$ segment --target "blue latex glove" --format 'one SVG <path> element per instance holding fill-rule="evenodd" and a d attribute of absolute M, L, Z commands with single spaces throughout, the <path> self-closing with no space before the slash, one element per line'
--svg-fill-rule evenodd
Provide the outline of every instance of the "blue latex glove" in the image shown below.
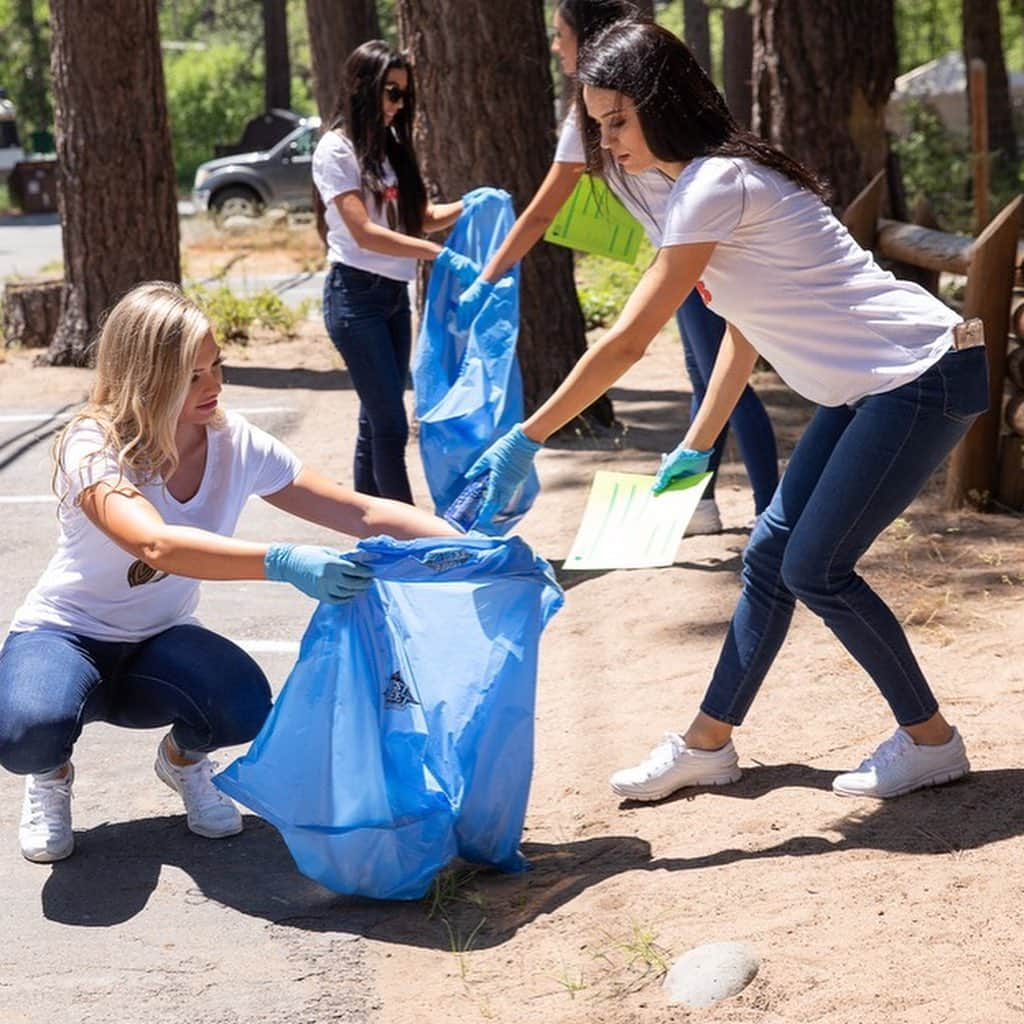
<path fill-rule="evenodd" d="M 496 286 L 481 277 L 477 277 L 460 295 L 456 311 L 456 326 L 459 331 L 467 330 L 482 308 Z"/>
<path fill-rule="evenodd" d="M 486 495 L 476 520 L 477 527 L 490 525 L 496 516 L 512 499 L 516 491 L 528 478 L 536 454 L 543 445 L 530 439 L 523 433 L 521 424 L 517 424 L 488 448 L 474 463 L 467 474 L 468 482 L 489 472 Z"/>
<path fill-rule="evenodd" d="M 697 450 L 688 448 L 681 444 L 669 454 L 663 455 L 660 467 L 651 490 L 656 495 L 665 490 L 674 480 L 707 472 L 712 450 Z"/>
<path fill-rule="evenodd" d="M 274 544 L 269 549 L 264 560 L 267 580 L 288 582 L 307 595 L 317 600 L 332 604 L 342 603 L 367 590 L 372 582 L 372 569 L 353 560 L 333 548 L 307 545 Z"/>
<path fill-rule="evenodd" d="M 466 288 L 473 284 L 481 272 L 480 266 L 468 257 L 448 248 L 444 247 L 435 259 L 434 265 L 454 274 L 462 288 Z"/>

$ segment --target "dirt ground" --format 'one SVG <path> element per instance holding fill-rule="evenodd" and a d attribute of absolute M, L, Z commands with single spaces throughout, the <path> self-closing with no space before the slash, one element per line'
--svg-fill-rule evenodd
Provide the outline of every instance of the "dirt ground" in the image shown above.
<path fill-rule="evenodd" d="M 703 692 L 735 600 L 752 498 L 734 449 L 728 452 L 718 493 L 726 528 L 719 536 L 684 539 L 675 564 L 668 569 L 578 573 L 562 571 L 596 469 L 649 472 L 681 433 L 688 393 L 678 339 L 666 331 L 612 395 L 625 432 L 618 447 L 580 442 L 547 448 L 538 459 L 544 489 L 520 533 L 557 568 L 568 601 L 544 635 L 538 689 L 535 775 L 523 847 L 534 869 L 520 876 L 453 871 L 429 903 L 383 905 L 337 898 L 320 889 L 267 933 L 303 927 L 323 938 L 344 930 L 359 944 L 365 1015 L 343 1015 L 324 992 L 322 1013 L 277 1016 L 280 1021 L 371 1020 L 380 1024 L 547 1020 L 560 1024 L 700 1021 L 742 1024 L 1008 1022 L 1024 1019 L 1024 811 L 1022 638 L 1024 634 L 1024 518 L 942 511 L 938 478 L 865 557 L 862 571 L 896 610 L 947 712 L 965 736 L 974 770 L 966 781 L 885 803 L 837 798 L 829 788 L 834 773 L 854 767 L 893 727 L 884 703 L 862 671 L 814 617 L 799 609 L 788 640 L 736 742 L 745 777 L 735 786 L 686 794 L 653 806 L 622 803 L 607 788 L 609 772 L 639 760 L 667 729 L 684 729 Z M 347 479 L 356 403 L 333 352 L 315 325 L 300 339 L 231 350 L 227 377 L 329 398 L 334 422 L 316 429 L 344 451 L 325 460 Z M 762 958 L 759 975 L 742 994 L 701 1012 L 668 1006 L 659 986 L 666 966 L 695 945 L 722 940 L 744 941 Z M 810 413 L 772 374 L 757 379 L 787 455 Z M 345 964 L 347 944 L 322 942 L 308 964 L 311 978 Z M 21 354 L 0 367 L 0 401 L 19 386 Z M 427 498 L 415 444 L 409 454 L 418 498 Z M 44 371 L 55 389 L 69 388 L 75 371 Z M 178 1007 L 186 1017 L 204 1019 L 202 998 Z"/>

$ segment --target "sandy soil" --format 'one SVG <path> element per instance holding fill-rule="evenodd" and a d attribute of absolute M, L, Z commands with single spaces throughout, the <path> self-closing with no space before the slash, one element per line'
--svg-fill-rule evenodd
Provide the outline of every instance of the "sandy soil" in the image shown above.
<path fill-rule="evenodd" d="M 720 536 L 684 539 L 675 565 L 665 570 L 562 573 L 594 470 L 652 471 L 658 452 L 675 442 L 685 415 L 687 390 L 677 338 L 667 332 L 612 394 L 625 431 L 619 450 L 581 442 L 546 449 L 538 461 L 545 490 L 521 528 L 525 538 L 558 567 L 568 601 L 544 636 L 538 694 L 535 776 L 524 847 L 535 868 L 521 877 L 453 872 L 433 904 L 369 905 L 339 899 L 319 902 L 315 930 L 328 932 L 332 919 L 362 936 L 374 1022 L 420 1024 L 426 1021 L 556 1021 L 560 1024 L 698 1021 L 761 1024 L 819 1022 L 1006 1023 L 1024 1018 L 1024 959 L 1018 939 L 1024 926 L 1024 795 L 1021 645 L 1024 628 L 1024 519 L 942 511 L 937 479 L 864 558 L 863 572 L 895 608 L 949 716 L 965 735 L 974 769 L 967 781 L 885 803 L 840 799 L 829 791 L 832 776 L 857 764 L 893 728 L 886 707 L 868 679 L 815 617 L 799 609 L 789 638 L 737 743 L 745 778 L 733 787 L 690 793 L 651 807 L 621 803 L 607 788 L 608 773 L 641 757 L 666 730 L 685 727 L 703 691 L 733 606 L 752 499 L 740 465 L 730 452 L 718 493 L 727 529 Z M 748 942 L 762 959 L 760 974 L 741 995 L 702 1012 L 667 1006 L 659 985 L 666 966 L 693 946 L 722 939 Z M 298 389 L 318 387 L 340 366 L 315 326 L 306 338 L 232 351 L 234 380 L 270 378 Z M 770 373 L 757 379 L 787 454 L 810 411 Z M 355 425 L 354 394 L 347 387 L 331 394 L 336 417 Z M 47 371 L 56 390 L 81 388 L 74 371 Z M 0 405 L 19 374 L 0 373 Z M 413 450 L 418 496 L 426 497 Z"/>

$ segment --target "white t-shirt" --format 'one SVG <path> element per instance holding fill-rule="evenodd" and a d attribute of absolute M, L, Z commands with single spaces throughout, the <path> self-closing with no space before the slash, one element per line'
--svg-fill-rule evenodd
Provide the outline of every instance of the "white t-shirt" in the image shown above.
<path fill-rule="evenodd" d="M 605 180 L 608 186 L 640 224 L 651 242 L 656 248 L 660 246 L 666 210 L 673 183 L 671 179 L 655 168 L 636 175 L 624 172 L 605 157 Z M 577 112 L 574 106 L 565 117 L 554 157 L 554 163 L 586 164 L 586 159 L 583 141 L 578 125 Z"/>
<path fill-rule="evenodd" d="M 737 326 L 794 391 L 823 406 L 837 406 L 896 388 L 919 377 L 950 348 L 953 325 L 961 318 L 918 285 L 899 280 L 876 264 L 871 254 L 862 249 L 819 198 L 779 173 L 745 158 L 708 157 L 691 160 L 673 186 L 668 208 L 662 246 L 715 241 L 716 247 L 697 287 L 709 308 Z"/>
<path fill-rule="evenodd" d="M 158 573 L 125 551 L 93 524 L 75 502 L 83 489 L 97 482 L 120 478 L 115 456 L 107 449 L 90 462 L 87 457 L 102 446 L 102 430 L 95 421 L 82 421 L 65 439 L 63 464 L 68 471 L 57 475 L 58 494 L 66 493 L 59 509 L 59 536 L 57 550 L 35 587 L 15 614 L 9 631 L 18 632 L 53 625 L 94 639 L 130 642 L 143 640 L 176 625 L 194 622 L 200 580 Z M 169 524 L 190 526 L 230 537 L 248 497 L 272 494 L 293 482 L 302 465 L 287 447 L 240 416 L 228 413 L 225 427 L 207 427 L 207 460 L 198 491 L 187 502 L 178 502 L 160 483 L 138 484 L 130 471 L 122 477 L 135 485 Z"/>
<path fill-rule="evenodd" d="M 343 264 L 399 281 L 411 281 L 416 275 L 416 260 L 373 252 L 359 246 L 352 236 L 334 202 L 335 198 L 345 193 L 355 191 L 362 193 L 360 165 L 352 143 L 336 131 L 325 132 L 315 150 L 312 163 L 313 181 L 325 206 L 329 262 Z M 395 189 L 395 198 L 378 204 L 376 197 L 363 195 L 368 215 L 373 222 L 389 228 L 386 209 L 388 202 L 394 203 L 397 212 L 397 178 L 389 161 L 385 160 L 383 167 L 383 183 L 389 189 Z"/>

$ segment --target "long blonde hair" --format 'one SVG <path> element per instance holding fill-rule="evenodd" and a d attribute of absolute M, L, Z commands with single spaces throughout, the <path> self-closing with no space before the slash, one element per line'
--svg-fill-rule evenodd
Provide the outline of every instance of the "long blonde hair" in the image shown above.
<path fill-rule="evenodd" d="M 64 442 L 79 423 L 86 420 L 97 423 L 103 433 L 102 445 L 77 468 L 84 483 L 87 464 L 105 453 L 115 453 L 122 477 L 129 468 L 141 483 L 172 476 L 180 461 L 175 441 L 177 424 L 192 379 L 197 351 L 212 327 L 202 310 L 174 284 L 157 281 L 139 285 L 126 294 L 106 315 L 97 346 L 96 375 L 87 404 L 55 438 L 53 487 L 56 492 L 58 473 L 69 474 L 63 463 Z"/>

